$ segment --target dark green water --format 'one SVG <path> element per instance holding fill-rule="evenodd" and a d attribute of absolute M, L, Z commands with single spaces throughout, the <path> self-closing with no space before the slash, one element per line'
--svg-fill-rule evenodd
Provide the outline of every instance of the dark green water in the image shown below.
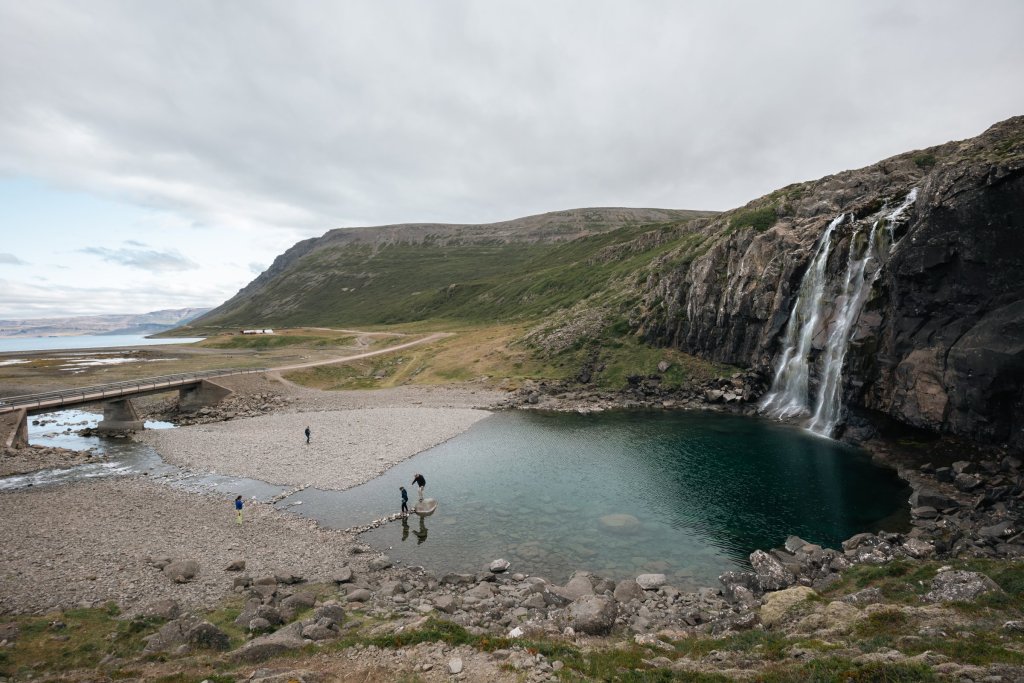
<path fill-rule="evenodd" d="M 665 572 L 677 586 L 714 585 L 719 573 L 744 566 L 751 551 L 779 546 L 790 533 L 831 548 L 855 533 L 881 528 L 905 529 L 908 489 L 891 470 L 876 467 L 864 453 L 798 429 L 763 420 L 706 413 L 614 412 L 586 415 L 560 413 L 506 412 L 489 417 L 458 437 L 397 466 L 378 479 L 344 493 L 308 490 L 287 499 L 302 502 L 301 512 L 333 527 L 346 527 L 367 522 L 399 509 L 399 485 L 405 485 L 415 503 L 412 475 L 421 471 L 427 479 L 426 495 L 439 500 L 438 512 L 422 521 L 413 515 L 405 526 L 397 521 L 362 536 L 368 543 L 388 549 L 391 557 L 439 572 L 481 569 L 499 556 L 511 561 L 513 570 L 563 581 L 575 569 L 586 569 L 611 578 L 623 578 L 646 572 Z M 608 515 L 625 515 L 626 526 L 610 526 Z"/>

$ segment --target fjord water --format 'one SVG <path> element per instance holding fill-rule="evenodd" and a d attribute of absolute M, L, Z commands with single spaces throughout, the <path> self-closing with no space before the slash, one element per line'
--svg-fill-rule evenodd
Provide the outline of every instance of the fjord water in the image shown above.
<path fill-rule="evenodd" d="M 185 344 L 203 341 L 201 337 L 179 338 L 150 338 L 143 335 L 80 335 L 78 336 L 41 337 L 10 337 L 0 338 L 0 352 L 35 351 L 82 349 L 111 348 L 174 344 Z"/>
<path fill-rule="evenodd" d="M 579 568 L 615 579 L 647 572 L 664 572 L 678 586 L 714 585 L 720 572 L 744 567 L 750 551 L 780 546 L 789 533 L 832 548 L 856 532 L 882 528 L 904 528 L 908 490 L 891 470 L 876 467 L 864 453 L 797 428 L 759 419 L 708 413 L 644 412 L 590 414 L 507 412 L 488 417 L 464 434 L 396 466 L 374 481 L 340 494 L 308 489 L 285 500 L 284 506 L 302 502 L 301 512 L 335 528 L 365 523 L 399 509 L 399 485 L 405 486 L 415 504 L 414 472 L 422 472 L 427 478 L 426 495 L 440 501 L 434 516 L 390 523 L 362 536 L 373 545 L 387 548 L 391 557 L 438 571 L 473 571 L 502 556 L 513 564 L 511 569 L 562 581 Z"/>

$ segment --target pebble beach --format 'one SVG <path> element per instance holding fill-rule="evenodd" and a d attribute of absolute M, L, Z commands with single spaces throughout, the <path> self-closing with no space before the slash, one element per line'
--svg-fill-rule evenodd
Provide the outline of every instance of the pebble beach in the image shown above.
<path fill-rule="evenodd" d="M 0 493 L 0 613 L 40 612 L 116 601 L 129 613 L 161 598 L 172 597 L 188 608 L 214 604 L 232 591 L 232 573 L 223 570 L 231 561 L 245 560 L 247 573 L 258 575 L 285 569 L 303 574 L 309 581 L 326 581 L 338 566 L 358 565 L 360 557 L 349 557 L 356 536 L 318 527 L 315 523 L 264 504 L 247 502 L 243 526 L 237 525 L 230 499 L 220 492 L 190 493 L 138 475 Z M 453 437 L 485 418 L 504 393 L 460 387 L 407 387 L 369 392 L 321 392 L 262 377 L 236 378 L 231 386 L 236 392 L 273 391 L 290 399 L 282 411 L 255 417 L 140 433 L 135 436 L 154 445 L 165 461 L 195 471 L 244 476 L 286 486 L 311 485 L 327 489 L 345 489 L 368 481 L 402 460 Z M 202 568 L 198 580 L 185 584 L 173 584 L 148 562 L 157 557 L 197 560 Z M 303 429 L 311 426 L 312 442 L 306 445 Z"/>

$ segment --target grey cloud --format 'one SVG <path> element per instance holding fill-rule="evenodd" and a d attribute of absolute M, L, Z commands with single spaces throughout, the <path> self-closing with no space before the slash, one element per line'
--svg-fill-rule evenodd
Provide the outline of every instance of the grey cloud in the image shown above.
<path fill-rule="evenodd" d="M 207 288 L 186 289 L 171 283 L 160 291 L 139 288 L 85 287 L 62 286 L 51 283 L 35 285 L 17 281 L 0 279 L 0 308 L 6 317 L 19 319 L 102 314 L 122 314 L 128 311 L 151 311 L 166 308 L 205 307 L 221 300 L 219 294 Z"/>
<path fill-rule="evenodd" d="M 0 77 L 6 96 L 0 111 L 0 170 L 34 174 L 183 214 L 203 225 L 274 225 L 307 236 L 343 225 L 435 220 L 461 222 L 496 220 L 574 206 L 621 205 L 727 209 L 784 184 L 866 164 L 903 150 L 975 135 L 995 121 L 1024 111 L 1024 41 L 1019 41 L 1024 2 L 998 0 L 979 6 L 941 1 L 809 3 L 542 2 L 513 4 L 448 2 L 402 4 L 401 21 L 385 3 L 143 3 L 113 0 L 86 3 L 39 1 L 0 4 Z"/>
<path fill-rule="evenodd" d="M 261 263 L 252 262 L 248 264 L 248 269 L 254 274 L 260 274 L 265 271 L 267 266 Z"/>
<path fill-rule="evenodd" d="M 0 264 L 13 265 L 28 265 L 25 261 L 10 253 L 0 253 Z"/>
<path fill-rule="evenodd" d="M 200 266 L 175 250 L 160 251 L 146 248 L 126 248 L 114 249 L 99 247 L 89 247 L 80 250 L 80 252 L 97 256 L 110 263 L 152 271 L 158 271 L 162 272 L 192 270 Z M 129 240 L 128 244 L 139 244 Z"/>

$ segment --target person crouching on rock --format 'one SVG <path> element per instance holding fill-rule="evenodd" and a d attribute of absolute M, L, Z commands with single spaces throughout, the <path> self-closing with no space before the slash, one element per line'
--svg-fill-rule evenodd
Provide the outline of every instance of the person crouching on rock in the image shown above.
<path fill-rule="evenodd" d="M 423 498 L 425 483 L 425 479 L 422 474 L 417 473 L 413 478 L 412 483 L 418 486 L 419 490 L 419 502 L 423 502 Z"/>
<path fill-rule="evenodd" d="M 237 514 L 237 522 L 240 526 L 243 522 L 243 516 L 242 512 L 243 508 L 243 499 L 241 495 L 240 495 L 235 498 L 234 504 Z"/>
<path fill-rule="evenodd" d="M 406 490 L 404 486 L 400 486 L 401 498 L 401 512 L 403 517 L 407 517 L 409 513 L 408 504 L 408 495 Z"/>

